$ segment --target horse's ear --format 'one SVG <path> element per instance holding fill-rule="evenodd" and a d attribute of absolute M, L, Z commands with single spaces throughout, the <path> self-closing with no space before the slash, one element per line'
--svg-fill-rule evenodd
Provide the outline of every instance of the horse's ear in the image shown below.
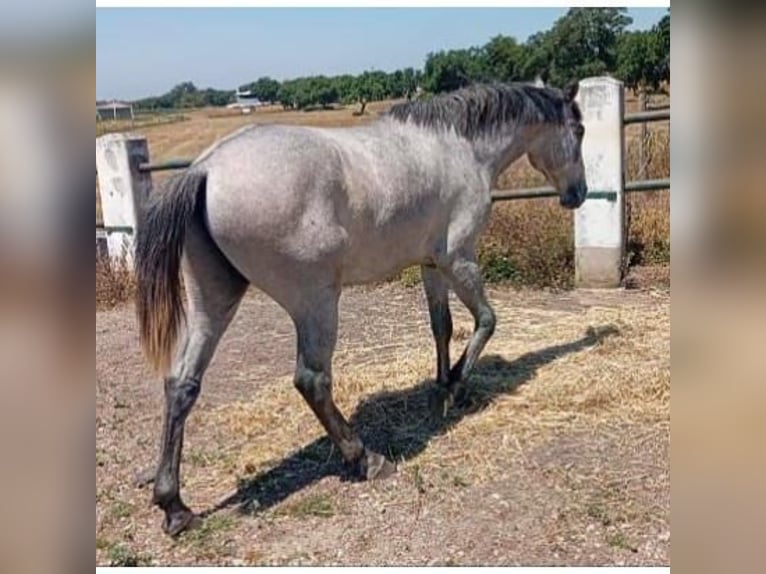
<path fill-rule="evenodd" d="M 577 95 L 579 88 L 579 82 L 575 81 L 567 86 L 567 87 L 564 91 L 565 100 L 568 102 L 573 102 Z"/>

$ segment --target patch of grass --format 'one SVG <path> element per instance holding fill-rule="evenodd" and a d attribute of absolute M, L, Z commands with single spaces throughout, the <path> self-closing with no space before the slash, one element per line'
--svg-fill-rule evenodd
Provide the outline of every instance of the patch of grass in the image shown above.
<path fill-rule="evenodd" d="M 219 513 L 205 518 L 199 526 L 190 530 L 184 532 L 179 539 L 185 543 L 193 546 L 206 547 L 212 544 L 217 536 L 231 530 L 235 525 L 234 519 L 231 516 Z"/>
<path fill-rule="evenodd" d="M 489 249 L 481 253 L 480 262 L 482 267 L 484 279 L 490 283 L 498 283 L 506 281 L 514 281 L 520 279 L 520 272 L 516 265 L 508 256 L 508 255 L 493 249 Z"/>
<path fill-rule="evenodd" d="M 533 199 L 500 203 L 493 206 L 489 224 L 478 245 L 478 258 L 485 280 L 490 283 L 508 283 L 520 287 L 571 288 L 574 274 L 574 242 L 572 213 L 561 208 L 556 200 Z"/>
<path fill-rule="evenodd" d="M 399 280 L 404 286 L 409 287 L 414 287 L 421 284 L 422 280 L 420 266 L 413 266 L 405 269 L 401 272 L 399 276 Z"/>
<path fill-rule="evenodd" d="M 611 520 L 608 514 L 607 510 L 603 505 L 596 503 L 592 503 L 587 506 L 586 510 L 586 514 L 590 517 L 599 521 L 602 525 L 607 526 L 611 524 Z"/>
<path fill-rule="evenodd" d="M 205 451 L 194 449 L 189 449 L 184 455 L 185 462 L 191 465 L 203 468 L 209 466 L 213 461 L 214 457 Z"/>
<path fill-rule="evenodd" d="M 336 510 L 330 497 L 322 494 L 314 494 L 305 497 L 300 500 L 286 506 L 282 510 L 280 514 L 288 515 L 296 517 L 307 517 L 312 516 L 325 518 L 335 516 Z"/>
<path fill-rule="evenodd" d="M 115 544 L 108 548 L 107 555 L 110 567 L 129 567 L 152 566 L 152 560 L 150 555 L 136 552 L 132 549 L 120 544 Z"/>
<path fill-rule="evenodd" d="M 611 534 L 606 537 L 606 541 L 609 546 L 616 548 L 630 551 L 635 553 L 639 550 L 628 541 L 627 537 L 621 532 L 617 531 L 617 532 Z"/>
<path fill-rule="evenodd" d="M 456 474 L 453 478 L 453 484 L 454 486 L 464 488 L 470 486 L 470 482 L 461 476 Z"/>
<path fill-rule="evenodd" d="M 96 549 L 99 550 L 105 550 L 111 547 L 112 544 L 108 539 L 98 536 L 96 538 Z"/>
<path fill-rule="evenodd" d="M 113 518 L 121 519 L 125 518 L 129 518 L 134 513 L 135 509 L 134 505 L 130 503 L 116 499 L 110 508 L 110 513 Z"/>
<path fill-rule="evenodd" d="M 421 471 L 420 465 L 415 465 L 411 471 L 413 482 L 416 488 L 420 494 L 424 494 L 426 491 L 426 482 L 424 477 Z"/>

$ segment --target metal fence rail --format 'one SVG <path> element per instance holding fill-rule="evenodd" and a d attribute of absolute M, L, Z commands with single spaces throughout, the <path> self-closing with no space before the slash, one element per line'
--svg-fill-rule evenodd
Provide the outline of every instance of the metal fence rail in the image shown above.
<path fill-rule="evenodd" d="M 140 172 L 147 173 L 159 171 L 163 171 L 183 169 L 190 167 L 194 160 L 183 158 L 185 159 L 176 159 L 158 163 L 141 163 L 138 168 Z"/>
<path fill-rule="evenodd" d="M 650 110 L 625 114 L 623 121 L 623 125 L 628 125 L 640 123 L 646 123 L 660 121 L 666 121 L 670 120 L 670 109 L 656 110 Z"/>

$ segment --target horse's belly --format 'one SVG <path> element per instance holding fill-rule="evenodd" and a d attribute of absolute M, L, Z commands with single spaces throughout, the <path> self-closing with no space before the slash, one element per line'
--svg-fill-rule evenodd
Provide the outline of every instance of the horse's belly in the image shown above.
<path fill-rule="evenodd" d="M 433 249 L 429 238 L 423 235 L 421 230 L 421 234 L 412 234 L 402 233 L 395 235 L 372 236 L 368 234 L 358 242 L 351 238 L 346 255 L 343 259 L 342 279 L 344 284 L 357 284 L 374 282 L 389 279 L 406 267 L 430 262 L 433 258 Z"/>
<path fill-rule="evenodd" d="M 366 262 L 351 262 L 343 268 L 342 281 L 344 285 L 364 284 L 387 280 L 393 278 L 398 272 L 407 267 L 416 263 L 415 261 L 402 261 L 395 264 L 390 262 L 385 265 L 377 265 Z"/>

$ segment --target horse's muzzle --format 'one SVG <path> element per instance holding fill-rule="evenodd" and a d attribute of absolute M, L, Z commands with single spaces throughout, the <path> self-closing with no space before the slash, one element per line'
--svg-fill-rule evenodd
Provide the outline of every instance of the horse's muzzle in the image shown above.
<path fill-rule="evenodd" d="M 578 209 L 584 202 L 587 195 L 587 187 L 585 184 L 569 186 L 564 193 L 560 195 L 560 205 L 568 209 Z"/>

